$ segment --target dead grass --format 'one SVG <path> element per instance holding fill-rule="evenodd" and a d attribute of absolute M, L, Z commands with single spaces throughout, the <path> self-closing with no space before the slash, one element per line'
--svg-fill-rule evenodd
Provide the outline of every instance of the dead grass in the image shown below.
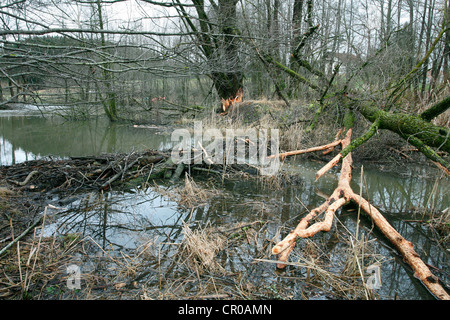
<path fill-rule="evenodd" d="M 175 187 L 169 189 L 165 189 L 155 183 L 155 188 L 157 192 L 163 195 L 176 202 L 181 206 L 185 208 L 191 208 L 205 204 L 210 198 L 215 196 L 219 194 L 215 189 L 209 188 L 200 187 L 186 172 L 184 181 L 184 185 Z"/>
<path fill-rule="evenodd" d="M 225 248 L 227 243 L 226 239 L 214 228 L 208 227 L 192 230 L 187 224 L 183 224 L 183 233 L 184 237 L 180 247 L 179 255 L 180 263 L 184 264 L 193 272 L 197 274 L 202 274 L 205 272 L 224 274 L 225 270 L 218 261 L 217 254 Z"/>
<path fill-rule="evenodd" d="M 349 236 L 347 239 L 342 239 L 346 245 L 332 253 L 341 257 L 338 261 L 332 260 L 329 253 L 325 252 L 326 245 L 315 239 L 302 239 L 302 245 L 295 248 L 291 257 L 291 261 L 286 264 L 303 270 L 306 275 L 304 279 L 305 282 L 323 295 L 334 299 L 361 300 L 369 300 L 378 299 L 378 294 L 368 286 L 368 276 L 369 267 L 376 265 L 381 267 L 383 258 L 382 256 L 373 251 L 372 241 L 367 241 L 367 239 L 356 240 Z M 303 291 L 302 296 L 306 299 L 308 299 L 309 294 Z M 260 260 L 263 262 L 271 262 L 266 260 Z M 275 263 L 278 261 L 271 261 Z"/>
<path fill-rule="evenodd" d="M 347 282 L 352 285 L 351 287 L 351 295 L 357 299 L 361 299 L 372 300 L 376 298 L 375 292 L 369 283 L 369 278 L 373 278 L 378 276 L 378 272 L 372 275 L 367 273 L 373 268 L 381 268 L 383 257 L 375 252 L 373 242 L 376 240 L 368 240 L 366 236 L 362 236 L 360 239 L 349 237 L 347 241 L 348 246 L 346 252 L 346 256 L 345 263 L 341 274 L 347 278 Z"/>
<path fill-rule="evenodd" d="M 184 187 L 178 190 L 180 197 L 179 204 L 185 207 L 191 208 L 200 204 L 205 203 L 208 199 L 216 194 L 216 192 L 209 190 L 204 189 L 198 186 L 196 182 L 187 174 L 185 176 Z"/>
<path fill-rule="evenodd" d="M 169 243 L 158 242 L 158 234 L 146 233 L 147 241 L 131 252 L 115 251 L 111 248 L 104 248 L 90 237 L 82 238 L 77 234 L 69 234 L 63 237 L 41 238 L 38 233 L 10 250 L 0 261 L 0 295 L 7 299 L 176 299 L 309 299 L 315 294 L 334 299 L 372 299 L 377 297 L 365 287 L 367 267 L 374 263 L 383 263 L 369 240 L 361 237 L 359 241 L 349 232 L 338 232 L 341 250 L 333 250 L 333 254 L 342 257 L 339 261 L 331 257 L 323 238 L 305 239 L 297 245 L 292 258 L 290 274 L 276 276 L 274 264 L 270 264 L 272 242 L 267 236 L 265 227 L 269 225 L 261 220 L 222 225 L 218 227 L 207 225 L 202 227 L 184 223 L 182 227 L 180 241 Z M 67 288 L 68 275 L 66 269 L 71 263 L 82 266 L 82 289 L 73 291 Z M 300 295 L 293 296 L 291 284 L 303 283 Z M 234 265 L 232 261 L 241 261 L 244 268 Z"/>
<path fill-rule="evenodd" d="M 66 289 L 67 278 L 66 267 L 76 261 L 75 255 L 82 249 L 79 245 L 80 241 L 79 237 L 58 239 L 56 238 L 41 238 L 35 234 L 31 239 L 24 241 L 20 241 L 5 254 L 0 261 L 2 271 L 0 274 L 0 297 L 7 299 L 54 299 L 69 295 L 73 297 L 73 292 Z"/>

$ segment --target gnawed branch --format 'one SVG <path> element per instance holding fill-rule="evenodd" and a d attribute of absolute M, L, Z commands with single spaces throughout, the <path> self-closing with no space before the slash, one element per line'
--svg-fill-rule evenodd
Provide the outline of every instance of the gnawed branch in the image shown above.
<path fill-rule="evenodd" d="M 282 159 L 283 159 L 288 156 L 304 154 L 305 153 L 315 152 L 316 151 L 327 150 L 340 144 L 342 140 L 337 140 L 333 142 L 325 145 L 314 147 L 307 149 L 290 151 L 269 156 L 268 159 L 274 158 L 274 157 L 278 156 Z"/>
<path fill-rule="evenodd" d="M 419 279 L 436 298 L 444 300 L 450 300 L 450 296 L 441 285 L 438 278 L 432 274 L 427 265 L 420 259 L 419 255 L 415 252 L 413 244 L 402 237 L 389 223 L 380 212 L 365 199 L 354 192 L 350 186 L 352 175 L 352 157 L 350 151 L 346 157 L 342 157 L 341 153 L 322 169 L 322 174 L 334 166 L 342 158 L 341 174 L 340 174 L 337 187 L 332 194 L 323 204 L 309 212 L 309 214 L 300 221 L 296 228 L 292 231 L 272 249 L 272 253 L 278 256 L 280 263 L 276 265 L 280 268 L 284 268 L 290 254 L 294 248 L 297 238 L 311 237 L 321 231 L 329 231 L 331 227 L 335 212 L 341 207 L 351 201 L 357 204 L 373 221 L 382 233 L 386 236 L 402 255 L 405 261 L 410 265 L 414 272 L 414 276 Z M 344 150 L 350 145 L 351 139 L 352 129 L 348 129 L 345 138 L 338 140 Z M 326 217 L 321 221 L 310 225 L 311 220 L 324 212 Z"/>

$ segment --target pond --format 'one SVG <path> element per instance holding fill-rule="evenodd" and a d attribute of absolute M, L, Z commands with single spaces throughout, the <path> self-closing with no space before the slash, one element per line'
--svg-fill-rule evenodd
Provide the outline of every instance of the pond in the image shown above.
<path fill-rule="evenodd" d="M 64 204 L 65 212 L 46 226 L 46 235 L 76 233 L 91 237 L 102 249 L 127 252 L 143 245 L 151 239 L 157 243 L 159 249 L 182 240 L 182 228 L 186 223 L 193 228 L 208 226 L 232 226 L 238 223 L 263 223 L 265 228 L 260 230 L 256 243 L 240 244 L 221 256 L 228 271 L 246 273 L 268 285 L 276 284 L 282 286 L 291 292 L 289 296 L 294 299 L 312 298 L 323 299 L 331 298 L 324 292 L 317 289 L 315 295 L 304 294 L 309 289 L 305 285 L 306 269 L 290 265 L 282 275 L 275 270 L 275 264 L 261 262 L 255 263 L 254 258 L 276 259 L 261 255 L 263 247 L 267 249 L 267 242 L 272 239 L 280 240 L 280 229 L 283 234 L 294 228 L 303 215 L 323 202 L 323 194 L 330 194 L 336 185 L 339 171 L 336 167 L 316 182 L 315 173 L 324 163 L 299 158 L 286 160 L 282 168 L 285 173 L 298 177 L 293 180 L 286 180 L 273 184 L 252 179 L 234 179 L 229 180 L 198 178 L 200 185 L 215 191 L 215 195 L 203 203 L 192 208 L 185 208 L 171 197 L 173 186 L 161 183 L 159 187 L 137 188 L 129 190 L 112 190 L 108 192 L 77 195 L 72 202 Z M 112 124 L 101 118 L 80 122 L 67 122 L 58 117 L 44 117 L 26 114 L 16 115 L 6 113 L 0 116 L 0 154 L 1 166 L 44 157 L 62 157 L 100 154 L 104 152 L 126 152 L 151 148 L 161 150 L 171 149 L 170 131 L 163 128 L 153 127 L 135 127 L 129 124 Z M 393 226 L 408 240 L 413 242 L 417 251 L 424 261 L 438 271 L 437 275 L 448 285 L 449 277 L 448 250 L 436 242 L 436 232 L 424 222 L 426 213 L 447 209 L 450 205 L 448 182 L 435 167 L 404 166 L 395 170 L 380 170 L 379 166 L 365 165 L 363 195 L 382 212 Z M 382 257 L 380 276 L 382 285 L 375 291 L 381 299 L 431 299 L 432 297 L 413 275 L 410 269 L 364 215 L 358 223 L 356 209 L 346 208 L 337 212 L 334 228 L 330 232 L 316 235 L 314 241 L 325 251 L 330 265 L 342 259 L 341 254 L 348 244 L 343 243 L 335 244 L 336 235 L 343 232 L 355 234 L 357 228 L 374 243 L 376 254 Z M 354 176 L 354 190 L 359 190 L 359 181 L 362 167 L 355 163 Z M 59 206 L 56 196 L 48 202 Z M 170 249 L 166 254 L 166 263 L 170 264 Z"/>
<path fill-rule="evenodd" d="M 149 149 L 163 150 L 171 147 L 170 135 L 166 134 L 156 127 L 143 129 L 129 124 L 122 124 L 110 123 L 105 117 L 87 121 L 66 121 L 58 116 L 49 116 L 45 118 L 37 114 L 33 115 L 12 115 L 10 111 L 0 111 L 0 165 L 7 165 L 40 158 L 44 156 L 66 157 L 70 156 L 97 155 L 101 153 L 128 152 Z"/>

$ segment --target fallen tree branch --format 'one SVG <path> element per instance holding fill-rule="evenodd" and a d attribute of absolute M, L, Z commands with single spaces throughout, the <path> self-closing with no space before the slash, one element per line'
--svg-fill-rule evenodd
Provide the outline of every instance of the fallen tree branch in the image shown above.
<path fill-rule="evenodd" d="M 340 144 L 341 144 L 341 140 L 337 140 L 333 142 L 328 144 L 316 147 L 314 147 L 306 149 L 292 151 L 281 153 L 280 153 L 266 157 L 269 159 L 271 159 L 277 156 L 278 156 L 283 159 L 287 156 L 298 155 L 317 151 L 326 150 L 330 148 L 334 147 Z"/>
<path fill-rule="evenodd" d="M 341 158 L 343 158 L 342 154 L 340 153 L 335 156 L 335 157 L 319 170 L 317 171 L 315 179 L 316 181 L 333 167 L 338 164 Z"/>
<path fill-rule="evenodd" d="M 0 256 L 1 256 L 5 253 L 7 253 L 10 248 L 19 241 L 23 238 L 35 228 L 37 227 L 37 225 L 43 221 L 47 215 L 47 210 L 48 208 L 56 210 L 63 210 L 61 211 L 52 215 L 52 216 L 66 212 L 67 209 L 63 208 L 54 207 L 53 205 L 47 205 L 44 210 L 43 214 L 36 218 L 34 222 L 25 230 L 18 236 L 13 239 L 10 243 L 0 250 Z"/>
<path fill-rule="evenodd" d="M 377 131 L 380 123 L 380 119 L 378 117 L 372 124 L 370 128 L 362 135 L 358 138 L 354 140 L 346 147 L 340 153 L 344 158 L 351 152 L 370 139 Z"/>
<path fill-rule="evenodd" d="M 0 250 L 0 256 L 4 254 L 6 252 L 16 243 L 25 236 L 38 225 L 41 221 L 42 220 L 42 216 L 41 216 L 35 220 L 31 225 L 18 236 L 14 238 L 14 240 L 10 242 L 10 243 Z"/>
<path fill-rule="evenodd" d="M 367 200 L 352 192 L 350 195 L 351 199 L 356 203 L 368 214 L 375 224 L 390 241 L 402 255 L 404 259 L 414 271 L 414 277 L 418 278 L 437 299 L 444 300 L 450 300 L 450 296 L 441 285 L 438 278 L 434 275 L 433 275 L 428 267 L 421 259 L 414 249 L 414 245 L 401 236 L 389 223 L 379 211 L 379 210 L 370 204 Z"/>
<path fill-rule="evenodd" d="M 287 261 L 288 256 L 295 246 L 295 241 L 297 237 L 310 237 L 321 231 L 328 231 L 326 227 L 328 224 L 320 224 L 319 228 L 315 227 L 310 227 L 308 231 L 306 231 L 311 220 L 321 213 L 327 210 L 331 204 L 335 202 L 345 194 L 344 188 L 349 187 L 349 181 L 351 178 L 351 155 L 348 155 L 343 161 L 338 186 L 330 197 L 320 206 L 312 210 L 306 217 L 302 219 L 295 229 L 272 249 L 272 254 L 281 254 L 278 260 L 283 261 Z M 334 214 L 335 210 L 346 203 L 349 199 L 345 199 L 345 201 L 338 201 L 339 207 L 333 206 L 331 211 L 328 211 L 328 219 Z M 349 129 L 347 133 L 347 137 L 337 142 L 342 143 L 343 146 L 348 145 L 351 133 L 351 129 Z M 278 264 L 278 268 L 284 268 L 284 264 Z"/>
<path fill-rule="evenodd" d="M 426 121 L 430 121 L 438 116 L 443 113 L 450 108 L 450 95 L 440 101 L 436 103 L 426 110 L 420 114 L 421 118 Z"/>
<path fill-rule="evenodd" d="M 417 116 L 404 113 L 390 113 L 370 103 L 360 103 L 357 110 L 367 119 L 372 122 L 379 120 L 379 129 L 387 129 L 401 136 L 408 141 L 415 138 L 419 139 L 428 146 L 450 153 L 450 131 L 448 128 L 435 125 Z"/>
<path fill-rule="evenodd" d="M 405 261 L 410 265 L 414 272 L 414 276 L 420 280 L 437 299 L 450 300 L 450 296 L 440 284 L 438 278 L 432 274 L 430 270 L 415 251 L 413 244 L 402 237 L 389 223 L 380 212 L 365 199 L 353 191 L 350 185 L 352 177 L 352 157 L 350 152 L 346 157 L 342 157 L 341 153 L 320 170 L 322 174 L 332 167 L 342 158 L 341 172 L 339 178 L 337 187 L 332 194 L 322 205 L 310 211 L 306 217 L 302 218 L 296 228 L 292 231 L 281 241 L 273 247 L 272 253 L 278 256 L 278 268 L 284 268 L 288 260 L 289 255 L 295 247 L 296 240 L 298 237 L 302 238 L 311 237 L 321 231 L 329 231 L 331 227 L 336 210 L 351 201 L 355 202 L 373 221 L 380 230 L 391 242 L 402 255 Z M 345 139 L 339 140 L 344 151 L 350 145 L 351 139 L 352 129 L 348 129 Z M 325 211 L 325 218 L 321 221 L 315 223 L 310 226 L 311 221 Z"/>
<path fill-rule="evenodd" d="M 21 182 L 13 180 L 9 180 L 10 182 L 15 184 L 19 186 L 25 186 L 30 181 L 32 177 L 38 173 L 38 171 L 34 170 L 33 171 L 29 173 L 23 182 Z"/>

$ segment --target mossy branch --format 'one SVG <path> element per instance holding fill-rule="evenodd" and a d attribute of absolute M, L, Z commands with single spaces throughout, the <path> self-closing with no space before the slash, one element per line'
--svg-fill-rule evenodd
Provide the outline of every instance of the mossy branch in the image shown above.
<path fill-rule="evenodd" d="M 265 57 L 264 57 L 267 62 L 272 63 L 280 69 L 301 82 L 307 85 L 311 88 L 315 90 L 320 92 L 320 88 L 293 70 L 285 66 L 281 63 L 275 60 L 271 57 L 266 55 Z"/>
<path fill-rule="evenodd" d="M 426 121 L 430 121 L 449 109 L 450 105 L 450 95 L 445 98 L 432 106 L 428 109 L 426 110 L 422 113 L 420 115 L 421 118 Z"/>
<path fill-rule="evenodd" d="M 307 61 L 296 56 L 294 56 L 295 62 L 300 66 L 308 70 L 308 71 L 322 79 L 324 79 L 326 80 L 324 73 L 317 69 L 311 66 L 311 64 Z"/>
<path fill-rule="evenodd" d="M 443 151 L 450 152 L 450 132 L 448 128 L 435 125 L 425 120 L 420 116 L 403 113 L 390 113 L 378 107 L 368 103 L 363 103 L 358 106 L 359 112 L 367 119 L 372 122 L 373 122 L 379 118 L 380 122 L 379 129 L 387 129 L 403 137 L 407 137 L 407 140 L 410 141 L 408 137 L 415 137 L 429 147 L 438 148 Z"/>
<path fill-rule="evenodd" d="M 343 124 L 345 128 L 346 132 L 347 131 L 353 127 L 355 121 L 355 117 L 352 109 L 350 108 L 348 108 L 346 112 L 343 120 Z"/>
<path fill-rule="evenodd" d="M 380 123 L 380 118 L 378 118 L 365 133 L 358 138 L 354 140 L 346 147 L 340 152 L 340 153 L 344 159 L 349 153 L 353 151 L 364 143 L 368 141 L 377 131 L 379 127 Z"/>
<path fill-rule="evenodd" d="M 412 145 L 414 146 L 423 154 L 428 158 L 433 161 L 437 162 L 443 166 L 448 170 L 450 170 L 450 163 L 448 162 L 440 156 L 431 148 L 427 145 L 421 140 L 414 136 L 410 136 L 403 134 L 402 137 Z"/>
<path fill-rule="evenodd" d="M 316 30 L 320 27 L 320 24 L 316 25 L 318 26 L 311 26 L 308 31 L 304 34 L 299 42 L 299 43 L 292 54 L 294 58 L 297 58 L 299 51 L 305 46 L 306 42 L 307 39 L 311 37 Z"/>

